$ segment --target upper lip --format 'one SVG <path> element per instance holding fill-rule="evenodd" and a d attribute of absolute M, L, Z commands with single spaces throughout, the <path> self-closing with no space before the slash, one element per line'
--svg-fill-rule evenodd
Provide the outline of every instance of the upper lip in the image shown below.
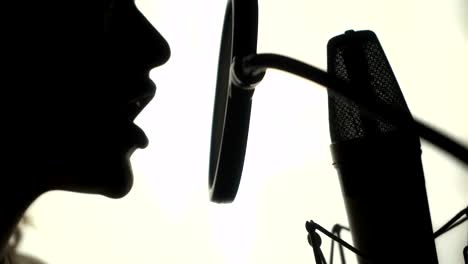
<path fill-rule="evenodd" d="M 129 120 L 133 121 L 144 108 L 153 98 L 155 95 L 156 87 L 154 83 L 148 78 L 144 78 L 142 86 L 144 87 L 139 87 L 141 90 L 141 92 L 131 97 L 127 104 L 127 111 Z"/>

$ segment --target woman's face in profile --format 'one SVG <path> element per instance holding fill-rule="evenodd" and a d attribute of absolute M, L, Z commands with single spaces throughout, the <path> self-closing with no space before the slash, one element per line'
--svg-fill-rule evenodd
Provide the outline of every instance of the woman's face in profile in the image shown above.
<path fill-rule="evenodd" d="M 25 61 L 37 63 L 29 73 L 27 84 L 23 82 L 26 88 L 19 88 L 20 96 L 25 94 L 27 103 L 23 111 L 15 111 L 13 119 L 17 120 L 14 135 L 14 141 L 21 142 L 22 161 L 34 167 L 34 173 L 45 176 L 30 175 L 44 190 L 57 189 L 102 194 L 111 197 L 122 197 L 130 190 L 133 178 L 129 161 L 130 156 L 136 149 L 145 147 L 148 143 L 143 131 L 132 122 L 155 95 L 155 86 L 149 77 L 150 70 L 166 62 L 170 55 L 169 46 L 162 36 L 156 31 L 138 10 L 133 0 L 101 0 L 104 4 L 104 40 L 100 39 L 102 24 L 90 26 L 83 14 L 75 14 L 72 6 L 68 11 L 50 13 L 44 3 L 43 10 L 34 10 L 42 16 L 35 16 L 35 23 L 29 23 L 28 32 L 22 32 L 25 36 L 22 42 L 35 43 L 27 50 L 17 48 L 18 54 L 12 61 Z M 30 63 L 23 63 L 22 69 L 32 68 Z M 34 36 L 39 31 L 40 37 Z M 98 9 L 97 1 L 94 9 Z"/>

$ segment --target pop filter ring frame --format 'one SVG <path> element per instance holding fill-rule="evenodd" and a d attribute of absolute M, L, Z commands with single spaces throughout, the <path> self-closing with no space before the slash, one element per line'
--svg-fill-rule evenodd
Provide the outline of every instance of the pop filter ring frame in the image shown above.
<path fill-rule="evenodd" d="M 240 82 L 231 72 L 235 72 L 231 68 L 235 58 L 243 58 L 249 55 L 256 54 L 258 27 L 258 2 L 249 0 L 229 0 L 226 9 L 221 42 L 213 117 L 210 156 L 209 179 L 210 201 L 221 203 L 233 202 L 240 183 L 245 155 L 250 118 L 251 101 L 256 83 L 260 82 L 264 74 L 250 76 L 249 84 Z M 246 80 L 247 76 L 243 76 L 242 80 Z"/>

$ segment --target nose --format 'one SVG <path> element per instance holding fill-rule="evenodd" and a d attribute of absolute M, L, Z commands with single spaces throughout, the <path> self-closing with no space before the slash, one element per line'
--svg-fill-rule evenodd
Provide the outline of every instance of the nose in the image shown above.
<path fill-rule="evenodd" d="M 153 58 L 153 67 L 157 67 L 161 65 L 162 65 L 168 61 L 171 55 L 171 52 L 169 44 L 163 36 L 155 29 L 154 28 L 155 34 L 155 46 L 155 50 L 159 51 L 158 54 L 157 58 Z"/>
<path fill-rule="evenodd" d="M 140 34 L 141 38 L 138 44 L 136 44 L 137 48 L 141 54 L 142 58 L 146 63 L 149 70 L 164 64 L 169 60 L 171 53 L 170 47 L 168 43 L 165 39 L 151 24 L 142 14 L 140 17 L 141 21 Z"/>
<path fill-rule="evenodd" d="M 162 35 L 158 32 L 138 9 L 133 0 L 128 0 L 124 1 L 117 1 L 111 16 L 105 40 L 107 41 L 106 49 L 109 56 L 109 60 L 113 62 L 111 66 L 122 71 L 138 73 L 148 72 L 152 69 L 165 63 L 170 57 L 170 50 L 169 45 Z"/>

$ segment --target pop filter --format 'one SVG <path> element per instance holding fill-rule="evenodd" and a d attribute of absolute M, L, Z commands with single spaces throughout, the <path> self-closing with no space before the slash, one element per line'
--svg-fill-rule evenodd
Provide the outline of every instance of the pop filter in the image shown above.
<path fill-rule="evenodd" d="M 250 118 L 251 105 L 255 86 L 261 81 L 267 68 L 272 68 L 288 72 L 315 82 L 327 88 L 330 92 L 362 107 L 364 113 L 374 118 L 382 118 L 397 126 L 414 128 L 420 136 L 449 153 L 464 163 L 468 165 L 468 148 L 416 119 L 409 122 L 404 113 L 395 109 L 376 104 L 347 89 L 349 83 L 315 67 L 285 56 L 274 54 L 256 54 L 258 23 L 258 0 L 228 0 L 224 21 L 218 65 L 217 80 L 212 125 L 209 172 L 209 188 L 211 201 L 220 203 L 233 201 L 237 193 L 242 173 L 247 142 Z"/>
<path fill-rule="evenodd" d="M 249 55 L 256 54 L 258 22 L 258 4 L 256 0 L 228 0 L 224 21 L 219 59 L 216 90 L 213 115 L 210 156 L 209 179 L 210 199 L 214 202 L 233 202 L 239 186 L 242 173 L 250 120 L 251 102 L 255 85 L 262 79 L 263 74 L 252 76 L 242 76 L 242 82 L 234 72 L 234 60 L 241 59 Z"/>

